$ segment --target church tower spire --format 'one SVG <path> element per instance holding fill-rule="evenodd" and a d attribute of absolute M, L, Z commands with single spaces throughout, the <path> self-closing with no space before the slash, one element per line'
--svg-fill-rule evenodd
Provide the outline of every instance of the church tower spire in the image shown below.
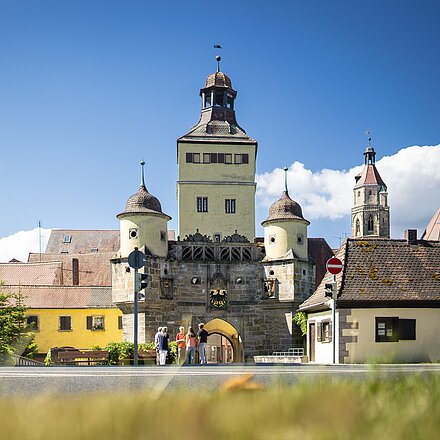
<path fill-rule="evenodd" d="M 389 207 L 387 201 L 387 188 L 378 171 L 375 164 L 375 159 L 376 153 L 374 149 L 371 145 L 371 137 L 369 137 L 369 144 L 364 153 L 364 168 L 361 174 L 355 176 L 354 199 L 354 205 L 352 209 L 352 238 L 390 238 L 390 230 Z"/>

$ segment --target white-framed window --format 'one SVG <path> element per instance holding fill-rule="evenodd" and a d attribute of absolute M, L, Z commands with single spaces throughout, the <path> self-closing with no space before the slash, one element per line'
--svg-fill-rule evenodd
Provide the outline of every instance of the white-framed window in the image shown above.
<path fill-rule="evenodd" d="M 225 199 L 225 213 L 231 214 L 235 214 L 236 212 L 236 199 Z"/>
<path fill-rule="evenodd" d="M 208 197 L 197 197 L 196 202 L 197 213 L 198 212 L 208 212 Z"/>
<path fill-rule="evenodd" d="M 64 235 L 63 238 L 63 243 L 71 243 L 72 237 L 71 235 Z"/>
<path fill-rule="evenodd" d="M 93 330 L 91 331 L 99 330 L 103 330 L 105 329 L 104 324 L 104 316 L 102 315 L 95 315 L 93 316 L 87 316 L 86 319 L 86 326 L 88 330 Z"/>

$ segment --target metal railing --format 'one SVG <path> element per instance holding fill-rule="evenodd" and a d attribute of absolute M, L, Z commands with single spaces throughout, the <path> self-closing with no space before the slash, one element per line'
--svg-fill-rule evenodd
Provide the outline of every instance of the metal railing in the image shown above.
<path fill-rule="evenodd" d="M 286 351 L 274 352 L 271 354 L 274 356 L 304 356 L 304 348 L 290 348 Z"/>
<path fill-rule="evenodd" d="M 11 355 L 14 367 L 15 366 L 45 366 L 45 364 L 22 356 L 16 355 Z"/>

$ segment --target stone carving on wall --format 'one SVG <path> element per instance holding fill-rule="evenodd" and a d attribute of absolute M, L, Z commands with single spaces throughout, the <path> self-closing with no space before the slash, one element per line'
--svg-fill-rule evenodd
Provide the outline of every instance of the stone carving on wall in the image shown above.
<path fill-rule="evenodd" d="M 212 238 L 205 234 L 203 236 L 199 231 L 199 229 L 196 229 L 196 233 L 187 235 L 185 237 L 182 241 L 192 242 L 196 242 L 200 243 L 201 242 L 206 243 L 210 243 L 212 242 Z"/>
<path fill-rule="evenodd" d="M 234 234 L 227 236 L 224 237 L 222 241 L 222 243 L 250 243 L 250 242 L 246 236 L 238 234 L 237 230 L 235 230 Z"/>
<path fill-rule="evenodd" d="M 163 299 L 173 299 L 173 279 L 171 278 L 161 278 L 160 283 L 160 298 Z"/>

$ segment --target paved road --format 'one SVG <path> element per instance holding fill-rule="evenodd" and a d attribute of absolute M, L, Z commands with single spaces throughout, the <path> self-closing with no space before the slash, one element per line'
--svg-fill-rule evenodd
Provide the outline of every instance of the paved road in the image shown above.
<path fill-rule="evenodd" d="M 157 367 L 117 367 L 113 366 L 79 367 L 0 367 L 0 395 L 55 393 L 74 393 L 104 391 L 113 392 L 131 390 L 146 390 L 157 395 L 167 389 L 194 389 L 213 390 L 217 389 L 228 380 L 244 374 L 253 374 L 256 382 L 269 386 L 280 386 L 293 385 L 299 380 L 314 380 L 322 377 L 341 378 L 350 377 L 356 380 L 363 380 L 373 373 L 380 376 L 403 374 L 440 374 L 440 364 L 369 365 L 347 365 L 321 366 L 308 364 L 307 365 L 259 366 L 244 365 L 224 366 L 225 365 L 180 367 L 173 366 Z"/>

